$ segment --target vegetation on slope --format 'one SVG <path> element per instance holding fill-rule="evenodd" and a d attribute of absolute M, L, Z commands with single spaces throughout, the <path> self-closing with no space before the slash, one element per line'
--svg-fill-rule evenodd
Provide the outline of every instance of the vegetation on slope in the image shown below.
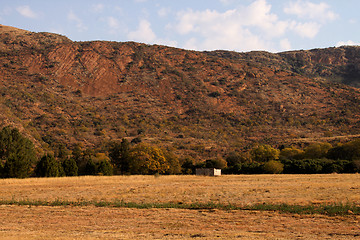
<path fill-rule="evenodd" d="M 277 67 L 286 58 L 279 55 L 272 60 L 270 53 L 248 53 L 253 60 L 241 58 L 227 58 L 204 52 L 195 52 L 155 45 L 151 46 L 137 43 L 95 42 L 73 42 L 63 36 L 46 33 L 34 33 L 0 25 L 0 80 L 0 122 L 2 127 L 10 125 L 17 128 L 31 139 L 40 155 L 57 150 L 61 145 L 69 150 L 75 147 L 101 149 L 110 142 L 125 139 L 129 141 L 140 141 L 171 150 L 181 157 L 190 156 L 196 160 L 223 157 L 228 152 L 240 149 L 251 149 L 257 144 L 290 144 L 300 139 L 355 135 L 359 133 L 360 94 L 358 89 L 329 81 L 325 77 L 315 78 L 310 74 L 300 74 L 293 69 L 299 69 L 289 63 L 286 67 Z M 357 62 L 357 48 L 353 48 L 354 56 L 347 54 L 347 58 Z M 267 62 L 257 61 L 257 55 L 267 58 Z"/>

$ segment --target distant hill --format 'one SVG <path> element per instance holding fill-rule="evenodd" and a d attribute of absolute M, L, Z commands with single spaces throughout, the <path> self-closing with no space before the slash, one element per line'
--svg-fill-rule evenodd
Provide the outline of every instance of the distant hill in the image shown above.
<path fill-rule="evenodd" d="M 346 47 L 287 52 L 275 54 L 264 52 L 237 53 L 224 51 L 200 52 L 155 45 L 149 45 L 132 42 L 119 43 L 102 41 L 84 42 L 74 42 L 63 36 L 49 33 L 36 33 L 0 25 L 0 126 L 12 125 L 17 127 L 34 141 L 40 151 L 47 151 L 63 143 L 69 148 L 78 143 L 88 147 L 101 147 L 109 141 L 125 138 L 139 140 L 170 148 L 180 155 L 190 155 L 197 158 L 206 158 L 222 155 L 233 150 L 245 149 L 256 143 L 267 143 L 275 145 L 290 144 L 299 140 L 360 134 L 360 113 L 359 66 L 360 47 Z"/>

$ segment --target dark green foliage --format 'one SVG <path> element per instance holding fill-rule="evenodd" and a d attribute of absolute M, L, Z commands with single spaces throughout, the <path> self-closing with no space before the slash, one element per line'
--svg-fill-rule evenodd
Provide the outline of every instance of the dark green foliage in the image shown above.
<path fill-rule="evenodd" d="M 130 150 L 130 146 L 129 142 L 125 139 L 123 139 L 122 142 L 115 142 L 111 143 L 111 146 L 109 150 L 109 156 L 111 160 L 111 161 L 115 167 L 116 174 L 121 174 L 130 172 L 129 171 L 129 167 L 130 159 L 129 154 Z"/>
<path fill-rule="evenodd" d="M 246 163 L 241 163 L 237 164 L 232 168 L 233 174 L 260 174 L 264 173 L 263 166 L 264 165 L 263 163 L 255 162 L 244 162 Z"/>
<path fill-rule="evenodd" d="M 226 158 L 227 165 L 228 167 L 233 166 L 235 166 L 237 164 L 249 161 L 249 157 L 244 153 L 235 152 L 231 152 Z"/>
<path fill-rule="evenodd" d="M 22 178 L 29 177 L 30 173 L 31 165 L 35 162 L 36 156 L 33 144 L 30 140 L 22 136 L 16 128 L 12 129 L 9 127 L 4 127 L 0 132 L 0 158 L 1 166 L 3 163 L 2 172 L 2 177 L 11 178 Z"/>
<path fill-rule="evenodd" d="M 333 173 L 354 173 L 356 170 L 356 168 L 352 161 L 346 160 L 341 160 L 319 159 L 302 159 L 300 160 L 285 160 L 282 162 L 284 165 L 284 173 L 289 174 L 312 174 Z"/>
<path fill-rule="evenodd" d="M 56 177 L 63 176 L 63 170 L 61 164 L 56 160 L 54 156 L 50 154 L 45 154 L 37 164 L 35 169 L 35 173 L 37 177 Z"/>
<path fill-rule="evenodd" d="M 75 160 L 78 167 L 78 175 L 94 175 L 95 173 L 96 172 L 89 169 L 93 168 L 88 166 L 89 165 L 95 165 L 95 163 L 93 161 L 94 155 L 95 157 L 95 152 L 91 149 L 85 149 L 84 151 L 76 152 L 76 154 L 75 156 L 73 151 L 73 156 Z"/>
<path fill-rule="evenodd" d="M 305 152 L 303 154 L 303 158 L 314 159 L 316 159 L 325 158 L 328 152 L 332 147 L 331 144 L 327 143 L 314 143 L 305 148 Z"/>
<path fill-rule="evenodd" d="M 113 175 L 113 168 L 110 162 L 105 160 L 100 161 L 97 165 L 96 170 L 96 172 L 99 176 L 100 175 L 110 176 Z"/>
<path fill-rule="evenodd" d="M 217 159 L 206 160 L 205 165 L 206 168 L 212 168 L 221 169 L 225 169 L 227 167 L 227 163 L 224 159 L 220 158 L 215 158 Z"/>
<path fill-rule="evenodd" d="M 350 160 L 356 160 L 360 159 L 360 139 L 358 139 L 341 145 L 339 145 L 331 149 L 327 152 L 327 157 L 331 159 L 337 160 L 341 159 Z"/>
<path fill-rule="evenodd" d="M 185 157 L 187 158 L 183 159 L 181 167 L 182 174 L 194 174 L 195 172 L 195 168 L 196 168 L 194 164 L 194 159 L 190 157 Z"/>
<path fill-rule="evenodd" d="M 66 176 L 77 176 L 78 174 L 78 167 L 74 158 L 66 158 L 62 163 L 62 165 L 64 172 Z"/>
<path fill-rule="evenodd" d="M 84 174 L 87 175 L 96 175 L 97 169 L 96 165 L 92 159 L 91 160 L 90 158 L 86 164 Z"/>
<path fill-rule="evenodd" d="M 165 158 L 169 165 L 169 169 L 167 169 L 165 173 L 168 174 L 173 175 L 182 173 L 181 172 L 181 168 L 180 163 L 178 158 L 173 152 L 169 151 L 163 150 L 163 153 Z"/>
<path fill-rule="evenodd" d="M 264 168 L 265 173 L 274 174 L 278 174 L 283 172 L 284 166 L 281 162 L 272 160 L 264 164 L 263 168 Z"/>

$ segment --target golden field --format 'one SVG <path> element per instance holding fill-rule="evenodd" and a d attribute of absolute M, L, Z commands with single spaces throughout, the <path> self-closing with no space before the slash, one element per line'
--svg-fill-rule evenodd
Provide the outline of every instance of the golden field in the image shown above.
<path fill-rule="evenodd" d="M 227 211 L 221 210 L 153 209 L 137 209 L 87 206 L 83 207 L 65 206 L 56 207 L 42 206 L 18 206 L 2 205 L 0 209 L 0 239 L 194 239 L 297 239 L 349 239 L 360 238 L 359 215 L 338 216 L 286 214 L 275 212 L 235 210 Z M 108 201 L 121 200 L 125 202 L 148 203 L 184 203 L 211 202 L 224 204 L 249 205 L 256 203 L 280 203 L 305 205 L 326 203 L 348 203 L 360 205 L 360 174 L 332 174 L 328 175 L 233 175 L 217 177 L 183 176 L 122 176 L 100 177 L 93 176 L 62 178 L 0 179 L 0 200 L 29 200 Z"/>

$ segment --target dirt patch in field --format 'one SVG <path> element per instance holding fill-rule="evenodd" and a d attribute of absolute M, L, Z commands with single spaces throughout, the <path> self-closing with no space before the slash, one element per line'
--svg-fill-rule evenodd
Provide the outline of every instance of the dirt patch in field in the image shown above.
<path fill-rule="evenodd" d="M 0 238 L 5 239 L 217 239 L 329 239 L 351 239 L 360 238 L 359 216 L 337 217 L 284 214 L 273 212 L 241 211 L 199 210 L 159 209 L 137 209 L 85 207 L 38 207 L 16 206 L 0 206 Z"/>

